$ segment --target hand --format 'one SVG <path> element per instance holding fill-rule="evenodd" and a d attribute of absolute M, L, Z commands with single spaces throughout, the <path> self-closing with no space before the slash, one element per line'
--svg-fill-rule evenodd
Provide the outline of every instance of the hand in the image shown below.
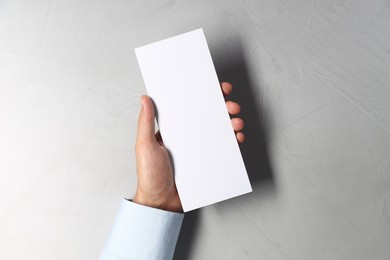
<path fill-rule="evenodd" d="M 136 194 L 133 200 L 136 203 L 173 212 L 182 212 L 182 207 L 173 177 L 172 168 L 168 152 L 163 143 L 159 132 L 155 133 L 154 118 L 154 110 L 152 100 L 147 96 L 141 96 L 141 108 L 138 123 L 136 146 L 137 174 L 138 178 Z M 244 142 L 245 136 L 241 131 L 245 125 L 241 118 L 232 118 L 231 123 L 233 128 L 236 133 L 236 137 L 239 143 Z M 230 115 L 237 115 L 240 111 L 240 105 L 231 101 L 227 101 L 226 105 Z M 222 91 L 225 96 L 231 93 L 233 89 L 231 83 L 223 82 L 221 85 Z"/>

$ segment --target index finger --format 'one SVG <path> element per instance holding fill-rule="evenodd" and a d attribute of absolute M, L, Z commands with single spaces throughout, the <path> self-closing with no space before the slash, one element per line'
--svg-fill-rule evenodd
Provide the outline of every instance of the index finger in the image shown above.
<path fill-rule="evenodd" d="M 232 92 L 233 88 L 232 84 L 228 82 L 222 82 L 221 84 L 221 88 L 223 93 L 225 96 L 230 94 Z"/>

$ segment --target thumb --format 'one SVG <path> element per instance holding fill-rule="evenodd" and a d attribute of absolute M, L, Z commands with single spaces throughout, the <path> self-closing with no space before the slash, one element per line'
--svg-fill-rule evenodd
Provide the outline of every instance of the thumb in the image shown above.
<path fill-rule="evenodd" d="M 141 108 L 138 121 L 137 138 L 137 143 L 148 144 L 156 141 L 155 139 L 154 110 L 153 104 L 151 99 L 148 96 L 144 95 L 141 98 Z"/>

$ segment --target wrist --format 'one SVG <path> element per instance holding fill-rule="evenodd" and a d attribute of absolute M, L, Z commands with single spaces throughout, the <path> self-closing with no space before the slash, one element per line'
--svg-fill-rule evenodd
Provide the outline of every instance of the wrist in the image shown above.
<path fill-rule="evenodd" d="M 159 203 L 149 197 L 144 195 L 141 193 L 137 191 L 133 199 L 133 203 L 134 201 L 135 203 L 150 207 L 161 209 L 161 203 Z"/>
<path fill-rule="evenodd" d="M 132 201 L 135 203 L 146 206 L 163 210 L 168 211 L 176 212 L 177 213 L 181 213 L 182 211 L 181 205 L 179 206 L 171 202 L 174 200 L 170 200 L 169 196 L 152 196 L 145 194 L 138 190 L 137 191 Z"/>

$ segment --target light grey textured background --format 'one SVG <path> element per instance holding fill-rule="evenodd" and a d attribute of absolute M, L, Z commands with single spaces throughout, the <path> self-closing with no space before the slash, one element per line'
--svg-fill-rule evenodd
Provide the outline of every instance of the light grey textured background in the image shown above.
<path fill-rule="evenodd" d="M 321 1 L 287 0 L 197 1 L 51 0 L 0 1 L 0 259 L 97 259 L 112 224 L 122 196 L 132 196 L 136 185 L 134 143 L 140 95 L 146 93 L 134 53 L 136 47 L 201 27 L 205 31 L 220 80 L 231 81 L 235 87 L 233 99 L 241 102 L 246 125 L 247 142 L 241 148 L 254 188 L 253 193 L 192 212 L 186 216 L 174 259 L 390 259 L 390 3 L 386 0 L 355 0 Z"/>

